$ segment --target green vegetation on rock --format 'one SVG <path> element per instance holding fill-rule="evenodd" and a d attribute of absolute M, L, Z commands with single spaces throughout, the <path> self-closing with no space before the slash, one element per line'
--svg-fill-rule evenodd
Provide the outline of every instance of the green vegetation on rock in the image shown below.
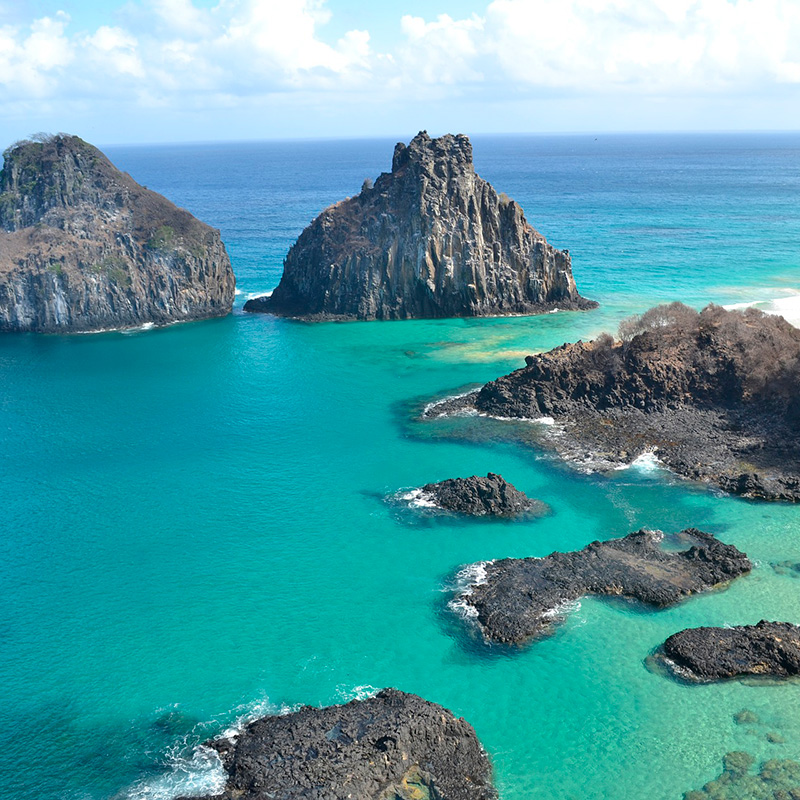
<path fill-rule="evenodd" d="M 168 225 L 162 225 L 156 230 L 148 241 L 146 245 L 148 249 L 162 251 L 174 249 L 176 237 L 174 229 Z"/>

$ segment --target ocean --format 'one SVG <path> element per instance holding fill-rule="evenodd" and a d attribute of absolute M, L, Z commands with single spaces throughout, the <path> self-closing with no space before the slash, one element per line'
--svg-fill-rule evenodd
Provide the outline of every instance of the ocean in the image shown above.
<path fill-rule="evenodd" d="M 502 433 L 502 425 L 478 417 L 455 426 L 418 421 L 423 405 L 522 366 L 524 355 L 616 328 L 620 319 L 662 301 L 757 305 L 800 323 L 800 134 L 473 137 L 476 171 L 521 204 L 529 220 L 553 245 L 570 250 L 579 291 L 601 303 L 597 310 L 515 318 L 311 324 L 240 312 L 245 299 L 275 287 L 288 246 L 319 211 L 390 168 L 394 140 L 279 142 L 106 148 L 114 164 L 222 231 L 238 279 L 237 309 L 227 318 L 143 331 L 64 336 L 0 336 L 2 462 L 0 488 L 5 533 L 0 540 L 0 728 L 5 734 L 0 795 L 20 800 L 161 800 L 220 787 L 220 765 L 197 745 L 259 714 L 346 701 L 390 685 L 440 703 L 471 722 L 492 759 L 502 800 L 675 800 L 719 774 L 724 753 L 745 749 L 757 758 L 800 758 L 800 683 L 684 686 L 646 668 L 646 658 L 669 634 L 688 626 L 754 623 L 763 618 L 800 622 L 800 572 L 779 565 L 800 562 L 800 508 L 735 499 L 676 478 L 649 461 L 607 474 L 584 474 Z M 515 650 L 484 646 L 448 604 L 464 564 L 509 556 L 543 556 L 645 527 L 674 531 L 697 526 L 748 552 L 757 567 L 728 588 L 661 611 L 609 600 L 583 599 L 550 637 Z M 545 517 L 511 522 L 459 519 L 409 507 L 399 495 L 432 480 L 496 471 L 553 510 Z M 736 725 L 733 716 L 745 708 L 760 717 L 757 725 Z"/>

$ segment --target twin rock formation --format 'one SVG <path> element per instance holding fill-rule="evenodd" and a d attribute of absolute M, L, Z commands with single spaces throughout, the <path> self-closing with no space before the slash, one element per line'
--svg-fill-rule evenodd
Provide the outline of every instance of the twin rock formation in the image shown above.
<path fill-rule="evenodd" d="M 236 281 L 219 232 L 155 193 L 137 184 L 131 177 L 115 168 L 99 150 L 75 136 L 60 135 L 20 143 L 6 151 L 0 178 L 0 331 L 70 332 L 132 327 L 222 316 L 231 311 Z"/>
<path fill-rule="evenodd" d="M 310 319 L 394 319 L 538 313 L 555 308 L 580 309 L 597 305 L 577 294 L 568 251 L 556 250 L 526 222 L 521 209 L 474 173 L 470 140 L 461 135 L 432 139 L 423 131 L 408 146 L 397 144 L 391 170 L 356 196 L 326 209 L 301 235 L 286 257 L 283 278 L 272 296 L 249 300 L 244 309 Z M 7 150 L 0 178 L 0 331 L 67 332 L 132 327 L 226 315 L 232 307 L 236 282 L 219 233 L 117 170 L 100 151 L 75 136 L 57 135 L 19 143 Z"/>
<path fill-rule="evenodd" d="M 446 135 L 435 140 L 422 131 L 406 146 L 400 142 L 395 149 L 391 173 L 381 174 L 372 187 L 366 182 L 360 194 L 327 208 L 305 229 L 285 259 L 283 278 L 271 296 L 248 300 L 244 310 L 311 319 L 387 320 L 540 313 L 552 309 L 587 309 L 597 304 L 579 296 L 572 274 L 569 252 L 555 249 L 526 220 L 520 206 L 497 192 L 474 172 L 471 143 L 465 135 Z"/>

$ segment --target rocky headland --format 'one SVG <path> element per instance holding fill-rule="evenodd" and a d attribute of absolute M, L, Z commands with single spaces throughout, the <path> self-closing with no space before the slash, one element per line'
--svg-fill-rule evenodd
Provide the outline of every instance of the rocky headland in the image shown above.
<path fill-rule="evenodd" d="M 427 484 L 419 490 L 421 498 L 444 510 L 478 516 L 513 516 L 539 508 L 545 505 L 529 498 L 499 475 L 491 472 L 484 477 L 480 476 L 448 479 L 440 482 Z"/>
<path fill-rule="evenodd" d="M 800 675 L 800 626 L 784 622 L 771 622 L 763 620 L 755 625 L 726 628 L 716 627 L 702 627 L 683 630 L 669 637 L 663 645 L 663 656 L 667 665 L 682 679 L 704 682 L 749 676 L 776 677 L 780 678 Z"/>
<path fill-rule="evenodd" d="M 661 547 L 665 535 L 659 531 L 641 530 L 623 538 L 592 542 L 583 550 L 564 553 L 556 552 L 543 558 L 504 559 L 486 563 L 471 573 L 481 575 L 456 598 L 457 606 L 470 608 L 486 639 L 494 642 L 517 644 L 549 632 L 571 603 L 587 595 L 601 595 L 628 598 L 659 608 L 671 606 L 688 596 L 718 587 L 750 571 L 752 566 L 746 555 L 733 546 L 722 543 L 709 534 L 693 529 L 687 529 L 674 536 L 685 549 L 667 550 Z"/>
<path fill-rule="evenodd" d="M 249 724 L 234 739 L 216 739 L 206 744 L 218 752 L 229 778 L 222 793 L 203 800 L 350 800 L 494 800 L 497 796 L 491 782 L 491 765 L 471 726 L 443 707 L 394 689 L 384 689 L 372 698 L 325 708 L 306 707 L 287 715 L 264 717 Z"/>
<path fill-rule="evenodd" d="M 101 151 L 75 136 L 57 135 L 19 143 L 6 150 L 0 178 L 0 331 L 72 332 L 156 325 L 225 315 L 231 311 L 235 289 L 234 275 L 220 233 L 115 168 Z"/>
<path fill-rule="evenodd" d="M 471 143 L 465 135 L 447 135 L 434 139 L 422 131 L 407 146 L 399 142 L 395 148 L 391 173 L 382 173 L 373 185 L 366 180 L 361 192 L 324 210 L 302 233 L 285 258 L 282 280 L 271 296 L 250 299 L 244 310 L 310 319 L 356 319 L 360 320 L 457 317 L 538 313 L 554 309 L 583 309 L 597 306 L 579 295 L 572 274 L 570 252 L 554 249 L 527 221 L 519 205 L 498 192 L 474 172 Z"/>
<path fill-rule="evenodd" d="M 552 417 L 559 425 L 561 435 L 551 438 L 552 444 L 566 459 L 609 466 L 630 463 L 645 452 L 654 452 L 658 459 L 678 475 L 715 484 L 724 490 L 749 497 L 798 501 L 800 491 L 800 331 L 781 318 L 752 309 L 728 311 L 713 304 L 698 312 L 679 303 L 657 307 L 620 325 L 619 339 L 605 334 L 592 341 L 567 344 L 526 359 L 526 366 L 485 385 L 477 392 L 431 406 L 428 416 L 470 409 L 492 416 L 525 419 Z"/>

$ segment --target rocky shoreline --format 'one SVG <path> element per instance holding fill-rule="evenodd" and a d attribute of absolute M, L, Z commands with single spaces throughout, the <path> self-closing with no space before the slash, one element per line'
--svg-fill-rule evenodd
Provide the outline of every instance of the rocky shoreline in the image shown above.
<path fill-rule="evenodd" d="M 662 548 L 664 534 L 658 531 L 640 530 L 620 539 L 593 542 L 582 550 L 564 553 L 556 552 L 543 558 L 504 559 L 486 563 L 481 572 L 481 578 L 458 595 L 456 604 L 473 609 L 474 617 L 488 642 L 518 644 L 549 633 L 569 605 L 587 595 L 614 596 L 635 600 L 657 608 L 664 608 L 675 604 L 690 595 L 720 587 L 751 570 L 752 566 L 746 555 L 733 546 L 721 542 L 709 534 L 688 528 L 673 537 L 684 549 L 672 552 Z"/>
<path fill-rule="evenodd" d="M 219 754 L 228 777 L 223 793 L 193 800 L 350 800 L 496 800 L 497 794 L 492 784 L 490 763 L 472 727 L 443 707 L 395 689 L 384 689 L 372 698 L 324 708 L 307 707 L 285 715 L 264 717 L 249 724 L 235 737 L 215 739 L 205 744 Z"/>
<path fill-rule="evenodd" d="M 681 679 L 699 682 L 706 682 L 750 676 L 785 678 L 800 675 L 800 626 L 784 622 L 772 622 L 763 620 L 756 625 L 731 627 L 705 627 L 686 629 L 670 636 L 663 645 L 663 657 L 667 666 Z"/>
<path fill-rule="evenodd" d="M 546 353 L 527 357 L 525 367 L 491 382 L 475 392 L 435 404 L 426 411 L 425 417 L 468 412 L 513 419 L 554 418 L 562 435 L 550 439 L 550 446 L 569 461 L 602 465 L 629 464 L 644 453 L 653 452 L 664 465 L 680 476 L 714 485 L 727 492 L 757 499 L 799 501 L 800 497 L 800 404 L 800 332 L 779 317 L 769 316 L 755 310 L 729 311 L 711 305 L 699 313 L 678 303 L 653 309 L 632 322 L 633 332 L 618 341 L 606 334 L 589 343 L 565 344 Z"/>

